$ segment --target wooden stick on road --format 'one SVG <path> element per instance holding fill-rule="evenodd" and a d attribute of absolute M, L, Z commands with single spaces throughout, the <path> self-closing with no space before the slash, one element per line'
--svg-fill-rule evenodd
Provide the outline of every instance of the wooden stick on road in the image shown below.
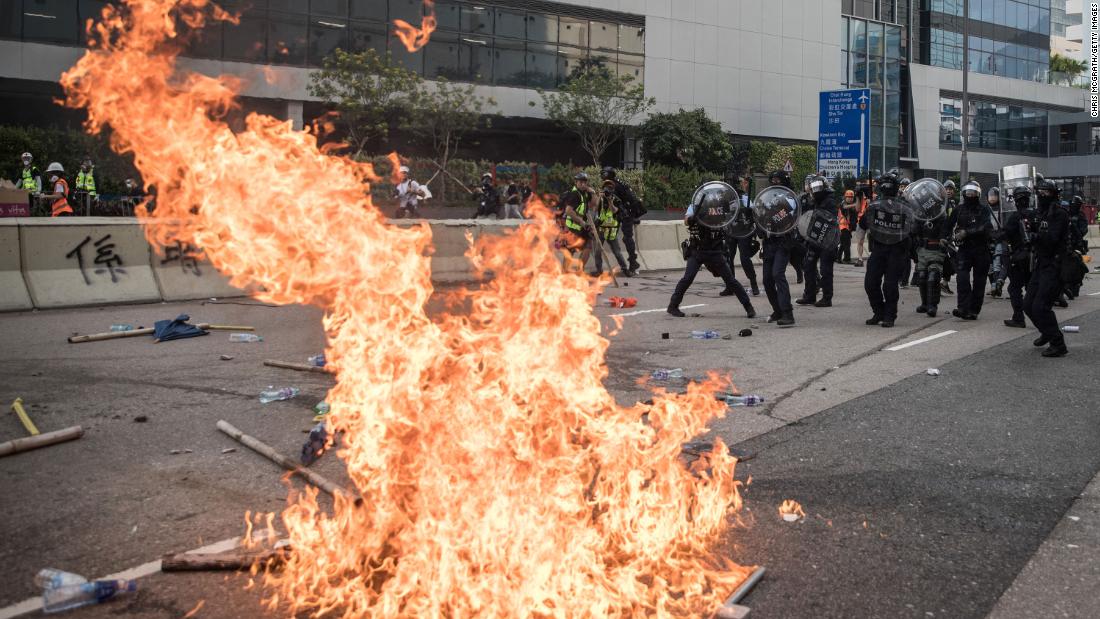
<path fill-rule="evenodd" d="M 92 334 L 72 336 L 68 338 L 68 343 L 82 343 L 96 341 L 135 337 L 146 335 L 150 335 L 155 332 L 155 328 L 142 328 L 128 331 L 96 333 Z M 255 327 L 249 326 L 223 325 L 215 325 L 207 323 L 200 323 L 195 326 L 201 329 L 211 331 L 255 331 Z"/>
<path fill-rule="evenodd" d="M 0 457 L 6 456 L 80 438 L 84 432 L 81 426 L 74 426 L 64 429 L 13 440 L 0 444 Z"/>
<path fill-rule="evenodd" d="M 332 373 L 324 367 L 313 366 L 309 364 L 289 362 L 269 359 L 263 361 L 263 365 L 273 367 L 307 372 L 322 373 Z"/>
<path fill-rule="evenodd" d="M 290 547 L 276 549 L 259 552 L 242 552 L 236 551 L 206 554 L 202 553 L 191 553 L 165 554 L 161 560 L 161 571 L 166 572 L 236 570 L 250 570 L 254 564 L 271 565 L 283 564 Z"/>
<path fill-rule="evenodd" d="M 255 438 L 243 432 L 224 420 L 219 420 L 216 425 L 219 430 L 256 452 L 268 458 L 288 470 L 302 477 L 312 484 L 331 495 L 340 495 L 358 505 L 362 502 L 362 498 L 354 496 L 333 482 L 313 471 L 301 466 L 295 462 L 279 453 L 271 447 Z"/>

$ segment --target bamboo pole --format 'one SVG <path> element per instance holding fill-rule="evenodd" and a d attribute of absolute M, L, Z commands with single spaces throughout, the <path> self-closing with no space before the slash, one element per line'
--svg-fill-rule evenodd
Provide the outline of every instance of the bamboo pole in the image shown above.
<path fill-rule="evenodd" d="M 742 599 L 755 587 L 765 574 L 766 570 L 763 566 L 758 566 L 726 600 L 716 613 L 715 619 L 736 619 L 743 617 L 747 614 L 747 609 L 739 604 Z"/>
<path fill-rule="evenodd" d="M 331 372 L 324 367 L 313 366 L 309 364 L 289 362 L 269 359 L 263 361 L 263 365 L 273 367 L 307 372 L 322 373 L 329 373 Z"/>
<path fill-rule="evenodd" d="M 68 338 L 68 343 L 81 343 L 142 336 L 145 335 L 150 335 L 155 332 L 155 328 L 143 328 L 127 331 L 98 333 L 92 334 L 72 336 Z M 210 331 L 255 331 L 255 327 L 250 326 L 228 325 L 217 325 L 206 323 L 200 323 L 195 325 L 198 328 Z"/>
<path fill-rule="evenodd" d="M 302 477 L 322 490 L 333 496 L 340 495 L 358 505 L 362 502 L 362 498 L 353 496 L 341 487 L 317 473 L 299 465 L 276 451 L 271 447 L 255 438 L 243 432 L 224 420 L 220 420 L 216 423 L 218 429 L 247 447 L 264 456 L 288 470 Z"/>
<path fill-rule="evenodd" d="M 12 403 L 11 408 L 16 414 L 30 435 L 38 435 L 41 434 L 22 406 L 22 398 L 18 397 Z"/>
<path fill-rule="evenodd" d="M 236 551 L 209 554 L 191 553 L 165 554 L 161 560 L 161 571 L 166 572 L 199 571 L 225 571 L 247 570 L 256 564 L 282 564 L 285 560 L 290 547 L 258 552 L 242 552 Z"/>
<path fill-rule="evenodd" d="M 80 438 L 84 432 L 81 426 L 74 426 L 64 429 L 13 440 L 0 444 L 0 457 L 6 456 Z"/>

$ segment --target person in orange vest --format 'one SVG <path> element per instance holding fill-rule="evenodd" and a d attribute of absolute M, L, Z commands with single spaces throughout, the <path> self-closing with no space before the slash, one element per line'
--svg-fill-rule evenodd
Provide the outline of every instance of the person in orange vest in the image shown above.
<path fill-rule="evenodd" d="M 841 232 L 840 241 L 840 262 L 844 264 L 851 264 L 852 224 L 858 221 L 860 206 L 855 197 L 855 192 L 850 189 L 845 191 L 843 200 L 838 210 L 838 220 Z"/>
<path fill-rule="evenodd" d="M 869 183 L 858 185 L 855 198 L 859 206 L 854 222 L 857 223 L 864 215 L 872 198 L 872 185 Z M 853 231 L 853 237 L 856 243 L 856 256 L 855 267 L 864 267 L 864 251 L 865 247 L 866 231 L 856 225 Z"/>
<path fill-rule="evenodd" d="M 52 192 L 40 194 L 42 198 L 51 201 L 51 217 L 70 216 L 75 213 L 68 202 L 69 189 L 67 181 L 64 178 L 64 168 L 59 162 L 53 162 L 47 168 L 46 173 L 52 188 Z"/>

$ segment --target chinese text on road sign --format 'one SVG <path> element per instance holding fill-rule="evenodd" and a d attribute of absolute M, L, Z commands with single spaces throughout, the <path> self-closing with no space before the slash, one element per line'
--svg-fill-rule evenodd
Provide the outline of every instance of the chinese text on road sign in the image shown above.
<path fill-rule="evenodd" d="M 858 176 L 867 169 L 869 160 L 869 148 L 867 142 L 870 136 L 870 108 L 871 98 L 869 89 L 836 90 L 820 92 L 818 167 L 830 177 L 847 176 Z"/>

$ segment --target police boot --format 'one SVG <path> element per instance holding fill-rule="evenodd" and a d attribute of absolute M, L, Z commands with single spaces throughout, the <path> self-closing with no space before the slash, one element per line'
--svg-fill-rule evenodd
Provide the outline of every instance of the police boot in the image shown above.
<path fill-rule="evenodd" d="M 1061 294 L 1055 303 L 1056 306 L 1060 308 L 1068 308 L 1068 301 L 1066 298 L 1065 294 Z"/>
<path fill-rule="evenodd" d="M 756 280 L 750 280 L 751 292 L 752 296 L 760 296 L 760 290 Z"/>
<path fill-rule="evenodd" d="M 921 301 L 920 305 L 917 306 L 915 311 L 922 314 L 928 312 L 928 295 L 927 286 L 921 285 L 919 288 L 919 290 Z"/>
<path fill-rule="evenodd" d="M 777 322 L 783 315 L 779 312 L 773 311 L 766 322 L 770 323 Z"/>
<path fill-rule="evenodd" d="M 746 316 L 751 319 L 756 317 L 756 312 L 753 306 L 750 301 L 750 303 L 745 303 L 744 308 L 746 312 Z"/>
<path fill-rule="evenodd" d="M 940 278 L 937 276 L 929 279 L 926 285 L 927 299 L 927 316 L 935 318 L 938 313 L 938 306 L 941 294 Z"/>
<path fill-rule="evenodd" d="M 796 304 L 805 306 L 808 305 L 814 305 L 816 302 L 816 293 L 812 296 L 804 296 L 800 298 L 795 301 Z"/>
<path fill-rule="evenodd" d="M 670 305 L 667 309 L 667 313 L 673 316 L 677 317 L 682 318 L 687 315 L 679 309 L 678 304 L 675 305 Z"/>
<path fill-rule="evenodd" d="M 1040 347 L 1045 346 L 1050 343 L 1051 339 L 1046 335 L 1042 335 L 1033 341 L 1033 345 L 1036 347 Z"/>
<path fill-rule="evenodd" d="M 872 326 L 882 323 L 883 319 L 881 315 L 876 313 L 869 319 L 865 321 L 865 325 Z"/>
<path fill-rule="evenodd" d="M 832 307 L 831 299 L 831 295 L 826 295 L 828 296 L 824 296 L 813 305 L 816 307 L 823 308 Z"/>
<path fill-rule="evenodd" d="M 999 280 L 994 283 L 989 295 L 994 298 L 998 298 L 1002 297 L 1003 289 L 1004 282 Z"/>
<path fill-rule="evenodd" d="M 1063 357 L 1068 354 L 1068 349 L 1065 344 L 1064 339 L 1063 341 L 1051 343 L 1047 349 L 1042 352 L 1042 356 L 1048 358 L 1054 358 Z"/>
<path fill-rule="evenodd" d="M 1026 323 L 1022 317 L 1017 317 L 1015 316 L 1011 319 L 1007 319 L 1003 321 L 1005 326 L 1015 328 L 1025 328 L 1027 327 Z"/>
<path fill-rule="evenodd" d="M 793 317 L 793 312 L 789 312 L 782 315 L 776 322 L 777 326 L 781 328 L 786 328 L 795 326 L 795 321 Z"/>

